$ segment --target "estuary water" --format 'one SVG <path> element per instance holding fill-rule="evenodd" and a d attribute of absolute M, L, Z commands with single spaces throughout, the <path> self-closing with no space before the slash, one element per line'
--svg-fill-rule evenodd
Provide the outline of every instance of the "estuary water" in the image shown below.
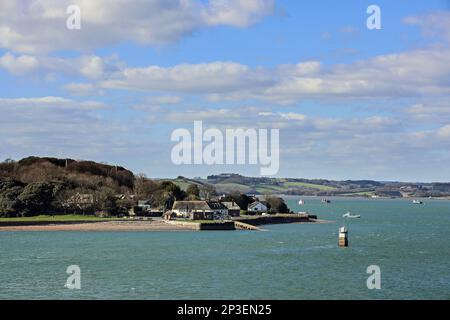
<path fill-rule="evenodd" d="M 331 204 L 321 203 L 319 198 L 301 197 L 306 203 L 302 206 L 297 205 L 300 197 L 286 197 L 289 207 L 295 211 L 307 211 L 317 214 L 319 218 L 335 221 L 327 224 L 292 224 L 263 226 L 268 231 L 138 232 L 0 232 L 0 299 L 450 299 L 450 201 L 438 200 L 425 200 L 423 205 L 412 204 L 410 200 L 403 200 L 331 198 Z M 338 248 L 338 229 L 343 223 L 342 215 L 348 211 L 362 215 L 361 219 L 352 219 L 347 223 L 349 230 L 349 248 Z M 68 275 L 65 270 L 71 265 L 79 265 L 81 272 L 81 290 L 70 290 L 64 286 Z M 369 276 L 366 272 L 369 265 L 378 265 L 381 271 L 381 289 L 368 290 L 366 283 Z"/>

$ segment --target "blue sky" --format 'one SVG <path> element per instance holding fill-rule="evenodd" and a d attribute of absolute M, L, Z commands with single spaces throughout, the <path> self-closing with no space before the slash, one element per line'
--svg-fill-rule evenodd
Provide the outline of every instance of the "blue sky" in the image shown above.
<path fill-rule="evenodd" d="M 212 128 L 280 128 L 280 177 L 425 181 L 450 181 L 450 171 L 444 168 L 450 160 L 450 26 L 449 1 L 335 1 L 215 0 L 205 1 L 185 0 L 117 1 L 4 0 L 0 5 L 0 106 L 3 115 L 0 121 L 0 158 L 20 158 L 31 155 L 66 157 L 116 163 L 151 177 L 200 176 L 223 172 L 259 176 L 259 165 L 174 165 L 171 160 L 171 132 L 178 127 L 192 130 L 194 120 L 202 120 L 205 126 Z M 69 4 L 78 4 L 81 10 L 81 30 L 66 29 L 66 9 Z M 366 28 L 367 6 L 377 4 L 381 10 L 382 30 L 370 30 Z"/>

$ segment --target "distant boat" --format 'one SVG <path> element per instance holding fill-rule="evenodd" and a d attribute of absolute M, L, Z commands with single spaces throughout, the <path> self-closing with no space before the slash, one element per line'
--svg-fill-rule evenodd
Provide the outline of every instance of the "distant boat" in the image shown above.
<path fill-rule="evenodd" d="M 346 213 L 342 216 L 345 218 L 361 218 L 361 215 L 354 215 L 349 212 Z"/>
<path fill-rule="evenodd" d="M 423 202 L 419 200 L 413 200 L 413 202 L 411 203 L 416 204 L 423 204 Z"/>
<path fill-rule="evenodd" d="M 300 199 L 298 202 L 299 205 L 304 205 L 305 203 L 305 201 Z"/>
<path fill-rule="evenodd" d="M 321 202 L 324 203 L 330 203 L 331 201 L 327 199 L 321 199 Z"/>

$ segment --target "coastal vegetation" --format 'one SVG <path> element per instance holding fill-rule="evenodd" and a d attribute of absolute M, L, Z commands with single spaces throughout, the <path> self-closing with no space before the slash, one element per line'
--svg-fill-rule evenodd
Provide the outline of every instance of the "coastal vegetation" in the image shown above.
<path fill-rule="evenodd" d="M 188 194 L 171 181 L 155 181 L 147 178 L 143 175 L 135 175 L 130 171 L 122 167 L 88 161 L 79 161 L 67 159 L 28 157 L 19 161 L 7 160 L 0 164 L 0 217 L 27 217 L 42 214 L 79 214 L 83 215 L 96 213 L 101 216 L 106 216 L 127 213 L 127 210 L 134 206 L 137 200 L 151 198 L 155 206 L 170 206 L 174 201 L 186 198 Z"/>
<path fill-rule="evenodd" d="M 214 198 L 218 196 L 214 186 L 206 182 L 197 182 L 180 177 L 176 180 L 186 183 L 181 187 L 174 181 L 166 179 L 151 179 L 142 174 L 136 174 L 122 167 L 90 161 L 67 159 L 29 157 L 18 161 L 8 160 L 0 163 L 0 218 L 37 219 L 48 219 L 55 222 L 55 215 L 61 220 L 74 220 L 94 214 L 99 217 L 119 216 L 128 215 L 130 211 L 139 210 L 138 203 L 142 201 L 154 210 L 162 213 L 171 209 L 175 201 L 191 201 Z M 247 210 L 248 204 L 259 199 L 234 191 L 226 195 L 222 200 L 236 202 L 243 211 Z M 268 196 L 266 200 L 269 212 L 290 212 L 283 200 L 278 197 L 272 197 Z"/>

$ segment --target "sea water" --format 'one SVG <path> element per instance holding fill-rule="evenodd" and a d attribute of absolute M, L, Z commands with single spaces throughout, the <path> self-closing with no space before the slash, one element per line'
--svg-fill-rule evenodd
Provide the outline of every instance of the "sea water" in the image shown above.
<path fill-rule="evenodd" d="M 307 211 L 334 222 L 321 224 L 288 224 L 263 226 L 268 231 L 133 232 L 0 232 L 0 299 L 450 299 L 450 201 L 438 200 L 425 200 L 423 205 L 416 205 L 406 200 L 332 198 L 328 205 L 313 197 L 302 197 L 306 205 L 298 206 L 299 197 L 286 197 L 289 207 L 295 211 Z M 367 289 L 367 268 L 372 265 L 380 266 L 381 289 Z M 67 266 L 76 265 L 80 268 L 80 290 L 65 287 L 68 276 Z M 349 248 L 338 248 L 338 229 L 345 222 L 349 230 Z M 342 215 L 348 211 L 362 215 L 360 219 L 343 220 Z"/>

